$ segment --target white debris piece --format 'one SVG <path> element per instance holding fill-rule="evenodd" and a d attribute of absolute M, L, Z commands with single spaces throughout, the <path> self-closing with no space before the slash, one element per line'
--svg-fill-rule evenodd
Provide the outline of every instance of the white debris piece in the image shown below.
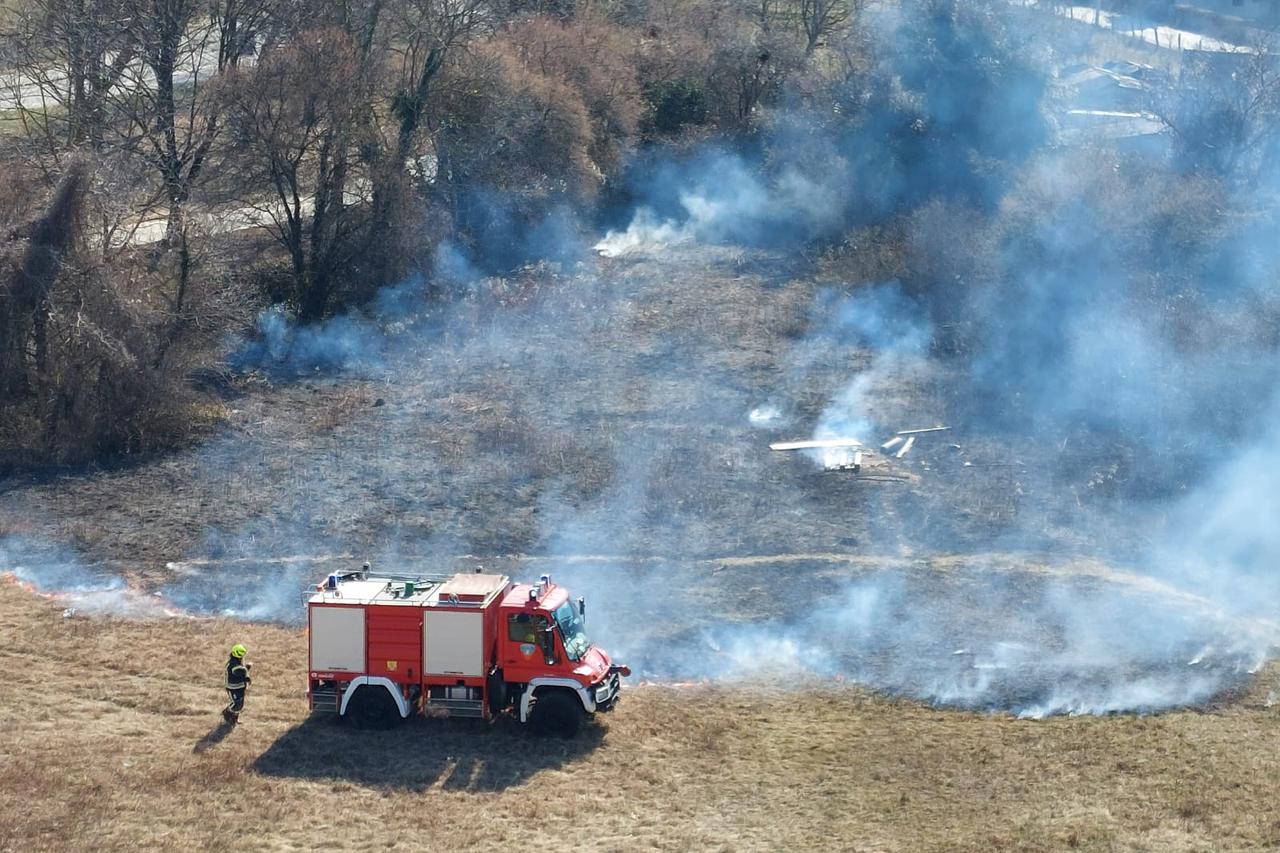
<path fill-rule="evenodd" d="M 848 438 L 839 438 L 835 439 L 809 440 L 785 442 L 777 442 L 770 444 L 770 449 L 776 451 L 790 451 L 812 449 L 850 448 L 863 446 L 862 442 L 856 439 Z"/>
<path fill-rule="evenodd" d="M 777 406 L 765 405 L 753 409 L 748 413 L 749 422 L 754 426 L 766 426 L 777 423 L 782 420 L 782 412 Z"/>
<path fill-rule="evenodd" d="M 1187 666 L 1195 666 L 1201 664 L 1207 656 L 1211 656 L 1214 651 L 1213 645 L 1208 645 L 1199 651 L 1192 659 L 1187 662 Z"/>
<path fill-rule="evenodd" d="M 895 458 L 900 459 L 906 456 L 910 451 L 914 445 L 915 441 L 915 436 L 910 436 L 895 455 Z"/>

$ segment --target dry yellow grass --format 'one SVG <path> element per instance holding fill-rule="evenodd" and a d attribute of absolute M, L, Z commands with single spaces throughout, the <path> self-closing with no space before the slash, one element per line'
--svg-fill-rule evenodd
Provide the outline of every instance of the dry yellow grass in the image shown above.
<path fill-rule="evenodd" d="M 1148 717 L 1061 718 L 1038 722 L 933 710 L 840 687 L 794 693 L 763 687 L 633 687 L 617 712 L 574 742 L 535 740 L 509 724 L 418 720 L 390 733 L 359 733 L 325 721 L 306 722 L 302 695 L 305 637 L 296 630 L 212 620 L 131 621 L 62 616 L 62 606 L 12 584 L 0 584 L 0 662 L 6 675 L 0 707 L 0 849 L 496 849 L 500 848 L 730 850 L 775 849 L 905 850 L 1080 849 L 1187 850 L 1273 848 L 1280 843 L 1276 780 L 1280 771 L 1280 717 L 1266 703 L 1280 676 L 1273 667 L 1236 703 L 1213 710 Z M 240 727 L 218 740 L 219 679 L 224 650 L 234 639 L 246 642 L 257 665 L 246 718 Z"/>

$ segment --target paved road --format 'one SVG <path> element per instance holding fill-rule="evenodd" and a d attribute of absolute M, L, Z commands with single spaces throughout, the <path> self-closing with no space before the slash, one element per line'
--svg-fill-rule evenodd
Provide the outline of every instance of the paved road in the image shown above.
<path fill-rule="evenodd" d="M 68 74 L 56 68 L 51 68 L 39 73 L 25 74 L 14 70 L 0 71 L 0 112 L 19 109 L 38 110 L 63 105 L 69 97 Z M 195 34 L 183 49 L 184 58 L 175 70 L 174 81 L 176 86 L 182 86 L 197 78 L 209 78 L 218 71 L 218 40 L 216 30 L 210 26 Z M 151 86 L 154 82 L 154 74 L 139 61 L 134 61 L 123 76 L 124 80 Z M 252 64 L 254 57 L 250 55 L 242 58 L 241 63 Z"/>
<path fill-rule="evenodd" d="M 1083 5 L 1064 6 L 1031 0 L 1013 0 L 1019 5 L 1051 12 L 1056 15 L 1113 32 L 1161 48 L 1176 50 L 1189 50 L 1228 53 L 1244 53 L 1253 52 L 1254 48 L 1195 32 L 1163 25 L 1137 16 L 1120 14 Z"/>

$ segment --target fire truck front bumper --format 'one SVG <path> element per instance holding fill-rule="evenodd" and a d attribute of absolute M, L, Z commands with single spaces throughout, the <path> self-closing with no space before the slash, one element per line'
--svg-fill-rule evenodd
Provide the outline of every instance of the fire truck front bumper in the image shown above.
<path fill-rule="evenodd" d="M 617 672 L 610 672 L 605 678 L 591 688 L 597 711 L 609 711 L 616 705 L 619 698 L 621 682 Z"/>

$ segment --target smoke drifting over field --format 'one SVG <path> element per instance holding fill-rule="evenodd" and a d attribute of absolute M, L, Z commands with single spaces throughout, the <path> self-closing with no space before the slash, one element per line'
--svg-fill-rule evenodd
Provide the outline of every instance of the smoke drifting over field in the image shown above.
<path fill-rule="evenodd" d="M 1221 216 L 1192 234 L 1170 233 L 1173 215 L 1155 191 L 1163 163 L 1050 147 L 1043 103 L 1053 50 L 1034 32 L 1007 31 L 1023 18 L 981 15 L 982 3 L 960 4 L 962 15 L 935 14 L 928 3 L 905 2 L 900 13 L 873 22 L 880 62 L 846 94 L 863 119 L 839 127 L 818 116 L 787 114 L 766 130 L 765 155 L 711 146 L 685 159 L 636 162 L 634 215 L 595 245 L 607 259 L 659 258 L 658 280 L 724 243 L 790 250 L 891 218 L 904 227 L 912 276 L 828 281 L 811 302 L 808 323 L 765 368 L 731 361 L 753 347 L 735 340 L 712 353 L 716 323 L 648 338 L 633 350 L 621 318 L 648 329 L 658 322 L 634 307 L 666 282 L 623 283 L 627 266 L 615 263 L 601 276 L 571 267 L 589 243 L 562 212 L 510 242 L 559 261 L 573 285 L 505 307 L 460 248 L 442 247 L 429 281 L 458 295 L 445 309 L 427 299 L 425 280 L 388 291 L 369 312 L 302 329 L 271 312 L 237 362 L 297 375 L 336 372 L 401 389 L 442 382 L 449 392 L 379 423 L 380 464 L 404 513 L 447 499 L 427 486 L 394 483 L 448 468 L 444 452 L 418 444 L 413 425 L 444 404 L 485 406 L 483 377 L 511 369 L 490 416 L 509 470 L 482 485 L 531 510 L 536 565 L 587 596 L 592 634 L 651 679 L 838 677 L 927 702 L 1029 715 L 1149 711 L 1203 702 L 1246 681 L 1280 641 L 1272 615 L 1280 604 L 1280 406 L 1275 401 L 1277 367 L 1274 223 L 1266 184 L 1227 194 Z M 1016 449 L 1054 448 L 1007 488 L 1058 494 L 1055 518 L 1112 569 L 1082 570 L 1070 551 L 1023 569 L 988 554 L 1043 551 L 1045 514 L 1013 512 L 981 542 L 959 541 L 949 526 L 889 515 L 897 495 L 866 483 L 854 506 L 845 482 L 817 472 L 790 481 L 781 505 L 755 493 L 778 475 L 763 445 L 782 429 L 876 443 L 894 428 L 926 426 L 945 416 L 963 444 L 987 434 Z M 261 518 L 207 534 L 199 550 L 219 561 L 181 563 L 162 597 L 181 611 L 292 621 L 317 564 L 274 557 L 354 550 L 330 529 L 353 516 L 387 533 L 367 556 L 382 566 L 424 562 L 438 572 L 450 555 L 507 551 L 446 526 L 426 534 L 325 495 L 352 484 L 336 442 L 333 464 L 306 469 L 289 486 L 294 528 L 267 536 Z M 769 543 L 700 523 L 730 517 L 725 501 L 741 502 L 750 528 L 777 517 L 824 538 L 808 562 Z M 948 410 L 917 411 L 887 398 L 929 368 L 946 369 Z M 41 589 L 77 591 L 81 570 L 39 570 L 11 544 L 0 563 Z M 1075 489 L 1103 457 L 1124 462 L 1115 494 L 1083 506 Z M 210 469 L 250 455 L 239 435 L 206 448 Z M 1125 524 L 1149 532 L 1143 547 L 1110 550 L 1106 531 Z M 828 530 L 869 514 L 873 533 L 845 547 Z M 836 371 L 841 379 L 816 408 L 808 399 L 812 377 Z M 682 417 L 692 424 L 676 457 L 662 428 Z M 110 578 L 80 591 L 108 600 L 122 588 Z M 631 408 L 604 424 L 602 406 L 626 400 Z M 775 576 L 742 560 L 778 556 Z M 587 463 L 608 466 L 607 481 L 595 483 Z M 732 491 L 700 482 L 721 475 Z M 593 426 L 609 440 L 580 440 Z M 683 294 L 663 292 L 662 312 Z M 539 476 L 563 488 L 532 488 Z M 771 290 L 751 310 L 768 311 Z M 897 423 L 904 409 L 922 422 Z M 537 574 L 517 558 L 514 571 Z"/>
<path fill-rule="evenodd" d="M 813 595 L 808 615 L 741 626 L 713 625 L 677 643 L 654 644 L 637 630 L 597 621 L 599 628 L 619 638 L 615 644 L 644 677 L 680 680 L 706 678 L 833 679 L 859 682 L 898 695 L 949 706 L 1013 712 L 1029 718 L 1055 714 L 1154 710 L 1196 704 L 1243 683 L 1262 665 L 1275 625 L 1228 617 L 1205 601 L 1138 576 L 1109 572 L 1098 575 L 1048 574 L 985 566 L 976 561 L 945 571 L 900 566 L 866 571 L 842 589 Z"/>
<path fill-rule="evenodd" d="M 876 437 L 887 432 L 890 425 L 876 420 L 874 395 L 877 387 L 898 381 L 909 372 L 912 363 L 926 356 L 931 333 L 928 322 L 922 318 L 920 307 L 904 297 L 897 284 L 883 285 L 872 284 L 844 299 L 827 299 L 834 304 L 819 306 L 818 316 L 830 317 L 826 335 L 847 339 L 870 353 L 871 361 L 832 400 L 822 413 L 814 429 L 814 439 L 854 437 L 874 446 Z"/>
<path fill-rule="evenodd" d="M 1280 457 L 1280 410 L 1274 404 L 1277 370 L 1275 249 L 1229 223 L 1233 216 L 1262 216 L 1273 228 L 1273 185 L 1235 186 L 1225 204 L 1232 212 L 1189 240 L 1172 241 L 1160 200 L 1138 176 L 1160 164 L 1130 157 L 1090 158 L 1046 147 L 1044 71 L 1009 61 L 989 77 L 982 72 L 994 29 L 906 2 L 904 15 L 882 23 L 888 64 L 880 73 L 924 94 L 910 106 L 879 104 L 856 131 L 836 138 L 805 122 L 776 153 L 770 177 L 719 151 L 682 169 L 649 169 L 650 198 L 625 231 L 610 232 L 597 248 L 611 257 L 687 240 L 775 242 L 824 235 L 832 225 L 859 221 L 854 209 L 889 210 L 935 195 L 947 205 L 1007 205 L 1009 225 L 976 235 L 996 245 L 994 266 L 967 266 L 963 215 L 951 219 L 952 233 L 917 232 L 915 251 L 970 278 L 912 282 L 918 301 L 896 283 L 869 286 L 821 305 L 813 334 L 818 340 L 842 337 L 869 350 L 869 362 L 833 397 L 812 428 L 813 437 L 883 438 L 882 394 L 945 337 L 965 352 L 951 416 L 1016 441 L 1079 446 L 1058 465 L 1088 467 L 1092 457 L 1120 446 L 1128 461 L 1126 499 L 1098 511 L 1155 531 L 1145 554 L 1124 559 L 1134 575 L 1089 583 L 992 573 L 976 558 L 954 577 L 906 580 L 899 571 L 871 572 L 832 595 L 814 594 L 810 614 L 746 627 L 710 626 L 674 661 L 670 644 L 651 644 L 611 613 L 604 630 L 629 637 L 623 647 L 642 671 L 673 678 L 803 671 L 848 677 L 915 698 L 979 708 L 1008 708 L 1027 715 L 1156 709 L 1200 702 L 1244 681 L 1280 643 L 1280 628 L 1270 617 L 1280 605 Z M 905 158 L 911 144 L 867 137 L 913 112 L 950 153 L 922 139 L 923 158 Z M 815 145 L 830 156 L 807 158 L 837 178 L 814 193 L 795 177 Z M 992 543 L 1016 549 L 1038 540 L 1038 531 L 1013 527 Z M 1071 475 L 1044 471 L 1040 487 L 1069 489 Z M 921 536 L 903 543 L 949 551 L 954 544 Z M 1030 33 L 1023 58 L 1053 53 Z M 972 168 L 981 153 L 1005 164 L 994 172 Z M 952 325 L 944 337 L 930 318 Z"/>
<path fill-rule="evenodd" d="M 68 616 L 79 613 L 148 618 L 171 615 L 174 611 L 161 596 L 150 596 L 129 587 L 123 578 L 109 570 L 88 567 L 74 555 L 66 553 L 63 549 L 45 546 L 14 537 L 0 538 L 0 580 L 9 580 L 26 585 L 38 593 L 54 597 L 66 606 Z"/>

